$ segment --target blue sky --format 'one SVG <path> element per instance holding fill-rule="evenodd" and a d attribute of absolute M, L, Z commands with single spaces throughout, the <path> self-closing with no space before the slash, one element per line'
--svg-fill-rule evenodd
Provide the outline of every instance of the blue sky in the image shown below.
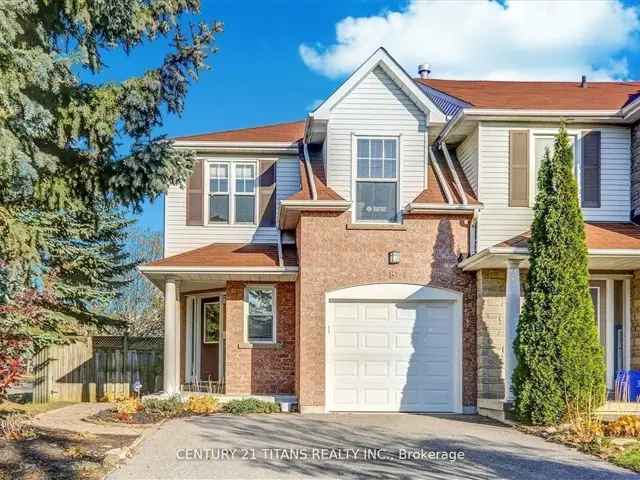
<path fill-rule="evenodd" d="M 637 49 L 640 44 L 638 13 L 629 1 L 576 1 L 547 3 L 530 1 L 506 3 L 506 8 L 497 2 L 472 1 L 464 2 L 446 1 L 442 2 L 357 0 L 333 2 L 311 0 L 251 2 L 203 0 L 201 19 L 206 21 L 221 20 L 226 28 L 217 38 L 218 52 L 210 57 L 211 70 L 203 72 L 186 99 L 186 107 L 182 117 L 167 117 L 161 132 L 171 136 L 246 127 L 303 118 L 313 104 L 329 95 L 346 75 L 379 46 L 383 45 L 413 74 L 419 62 L 431 62 L 434 77 L 502 79 L 549 79 L 576 80 L 584 73 L 592 80 L 640 78 L 640 59 Z M 136 50 L 131 57 L 111 53 L 105 58 L 110 68 L 99 77 L 103 80 L 121 80 L 158 64 L 167 44 L 159 42 Z M 162 230 L 163 207 L 161 199 L 147 206 L 137 220 L 142 228 Z"/>

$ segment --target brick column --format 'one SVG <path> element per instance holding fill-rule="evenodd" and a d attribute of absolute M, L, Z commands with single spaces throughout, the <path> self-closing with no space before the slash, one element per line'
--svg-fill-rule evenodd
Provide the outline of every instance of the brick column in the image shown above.
<path fill-rule="evenodd" d="M 242 349 L 238 346 L 244 342 L 244 283 L 237 281 L 229 281 L 226 286 L 225 317 L 225 394 L 252 394 L 252 351 L 248 349 Z"/>

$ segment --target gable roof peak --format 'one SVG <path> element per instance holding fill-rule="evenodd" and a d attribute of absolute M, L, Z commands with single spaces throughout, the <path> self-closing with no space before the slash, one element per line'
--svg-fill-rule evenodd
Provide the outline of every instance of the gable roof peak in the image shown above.
<path fill-rule="evenodd" d="M 309 114 L 312 119 L 324 121 L 328 120 L 331 110 L 338 103 L 367 75 L 377 67 L 381 67 L 400 88 L 424 113 L 429 115 L 429 121 L 435 123 L 443 123 L 447 120 L 444 115 L 415 82 L 407 72 L 384 47 L 380 46 L 361 64 L 347 78 L 320 106 Z"/>

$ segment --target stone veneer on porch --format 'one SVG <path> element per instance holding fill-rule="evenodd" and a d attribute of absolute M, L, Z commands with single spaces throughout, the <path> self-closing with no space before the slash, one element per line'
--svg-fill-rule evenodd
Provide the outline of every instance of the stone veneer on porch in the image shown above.
<path fill-rule="evenodd" d="M 505 339 L 506 297 L 506 269 L 484 269 L 477 271 L 477 335 L 478 395 L 477 406 L 480 414 L 500 419 L 505 419 L 505 388 L 504 361 Z M 635 270 L 631 282 L 630 355 L 630 369 L 640 369 L 640 270 Z M 520 273 L 520 284 L 524 286 L 527 271 L 523 269 Z"/>

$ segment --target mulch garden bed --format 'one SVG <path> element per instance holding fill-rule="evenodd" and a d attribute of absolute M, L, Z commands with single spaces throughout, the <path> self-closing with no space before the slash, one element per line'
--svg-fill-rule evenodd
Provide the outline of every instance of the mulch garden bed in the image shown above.
<path fill-rule="evenodd" d="M 156 424 L 168 417 L 159 413 L 146 411 L 141 411 L 131 414 L 120 414 L 114 409 L 107 409 L 86 418 L 85 421 L 100 423 L 113 423 L 133 425 L 145 425 Z"/>
<path fill-rule="evenodd" d="M 0 439 L 0 479 L 43 480 L 87 479 L 92 480 L 102 479 L 112 467 L 103 463 L 107 453 L 111 450 L 127 446 L 134 442 L 132 436 L 116 435 L 99 435 L 83 434 L 62 430 L 53 430 L 33 428 L 27 437 L 13 440 Z"/>

